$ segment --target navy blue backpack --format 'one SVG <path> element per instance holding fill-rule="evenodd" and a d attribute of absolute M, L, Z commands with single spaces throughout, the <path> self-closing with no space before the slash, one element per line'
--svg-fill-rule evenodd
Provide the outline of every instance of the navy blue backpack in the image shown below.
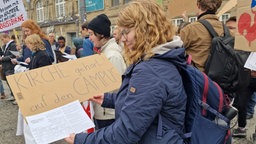
<path fill-rule="evenodd" d="M 186 66 L 175 63 L 176 67 L 179 69 L 187 95 L 187 103 L 185 121 L 185 129 L 182 135 L 184 137 L 185 143 L 194 144 L 222 144 L 226 143 L 231 140 L 230 131 L 230 120 L 221 113 L 229 108 L 229 104 L 228 99 L 218 84 L 211 80 L 208 76 L 189 64 L 185 65 Z"/>

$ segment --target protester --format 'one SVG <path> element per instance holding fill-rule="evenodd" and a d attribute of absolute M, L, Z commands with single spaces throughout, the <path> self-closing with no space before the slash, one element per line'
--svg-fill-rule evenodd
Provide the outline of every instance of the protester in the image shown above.
<path fill-rule="evenodd" d="M 126 68 L 126 65 L 118 45 L 117 44 L 114 38 L 110 38 L 110 29 L 111 23 L 107 16 L 105 14 L 101 14 L 96 17 L 88 24 L 88 28 L 89 38 L 93 43 L 95 48 L 97 49 L 97 53 L 101 53 L 105 55 L 112 64 L 116 67 L 120 74 L 123 74 Z M 114 122 L 115 118 L 114 109 L 104 108 L 97 104 L 94 105 L 95 115 L 94 114 L 96 129 L 99 129 L 109 125 Z"/>
<path fill-rule="evenodd" d="M 3 55 L 0 57 L 0 61 L 2 64 L 2 69 L 1 73 L 2 77 L 2 80 L 5 80 L 9 86 L 7 79 L 6 78 L 6 76 L 14 74 L 14 65 L 11 60 L 13 58 L 15 58 L 15 55 L 10 52 L 13 51 L 17 51 L 16 46 L 16 45 L 15 41 L 11 39 L 11 37 L 7 34 L 2 34 L 1 37 L 1 39 L 4 44 L 3 48 L 2 46 L 3 51 Z M 11 96 L 9 100 L 14 100 L 14 97 L 12 91 L 11 92 Z M 16 105 L 17 104 L 16 101 L 12 102 L 12 103 Z M 5 96 L 2 92 L 3 97 L 0 98 L 5 98 Z"/>
<path fill-rule="evenodd" d="M 45 45 L 46 50 L 51 59 L 52 62 L 54 62 L 54 54 L 50 44 L 48 40 L 47 34 L 46 36 L 44 33 L 36 22 L 32 20 L 28 19 L 29 20 L 24 21 L 21 26 L 22 30 L 24 33 L 24 39 L 26 39 L 26 37 L 32 34 L 38 34 L 44 43 Z"/>
<path fill-rule="evenodd" d="M 124 44 L 121 40 L 121 32 L 119 27 L 117 26 L 116 25 L 113 31 L 113 36 L 115 39 L 121 50 L 122 52 L 124 48 Z"/>
<path fill-rule="evenodd" d="M 61 36 L 57 38 L 59 39 L 57 40 L 58 44 L 57 50 L 61 51 L 64 55 L 64 53 L 70 54 L 71 52 L 71 47 L 70 47 L 66 45 L 66 41 L 65 37 Z"/>
<path fill-rule="evenodd" d="M 51 45 L 53 50 L 56 50 L 58 46 L 58 44 L 55 39 L 55 34 L 52 32 L 48 34 L 49 41 Z"/>
<path fill-rule="evenodd" d="M 53 64 L 46 50 L 45 45 L 43 41 L 38 34 L 32 34 L 28 36 L 27 36 L 25 40 L 25 43 L 28 48 L 33 52 L 30 63 L 29 64 L 29 70 L 30 70 L 34 69 Z M 18 119 L 17 129 L 22 129 L 22 132 L 19 133 L 19 135 L 23 134 L 24 135 L 25 143 L 28 144 L 35 144 L 36 142 L 25 120 L 22 122 L 21 123 Z M 20 112 L 19 110 L 18 116 L 22 117 Z"/>
<path fill-rule="evenodd" d="M 121 39 L 124 43 L 125 47 L 125 51 L 124 55 L 127 63 L 130 65 L 127 69 L 123 76 L 123 81 L 118 93 L 106 93 L 102 95 L 95 96 L 91 99 L 105 107 L 115 108 L 116 119 L 114 123 L 91 134 L 81 133 L 76 135 L 72 134 L 65 140 L 69 143 L 82 144 L 97 144 L 101 143 L 122 144 L 133 144 L 137 143 L 146 144 L 162 144 L 171 143 L 179 144 L 184 143 L 178 132 L 183 130 L 184 126 L 186 100 L 186 96 L 181 77 L 177 68 L 173 63 L 175 58 L 179 63 L 180 57 L 184 57 L 185 53 L 182 48 L 182 42 L 179 37 L 175 36 L 175 32 L 174 28 L 165 15 L 164 11 L 154 2 L 146 0 L 131 1 L 119 14 L 116 24 L 120 27 L 122 35 Z"/>
<path fill-rule="evenodd" d="M 239 86 L 235 94 L 234 102 L 233 106 L 237 108 L 238 110 L 238 128 L 233 130 L 233 132 L 232 136 L 235 137 L 246 137 L 246 128 L 245 128 L 247 123 L 246 120 L 248 108 L 248 103 L 250 99 L 253 94 L 253 89 L 251 89 L 250 85 L 251 79 L 252 81 L 250 70 L 244 68 L 244 65 L 250 53 L 251 52 L 241 51 L 236 51 L 237 56 L 241 64 L 240 63 L 239 72 Z M 229 29 L 232 35 L 235 36 L 236 32 L 237 25 L 235 16 L 232 17 L 231 17 L 226 21 L 226 25 Z"/>
<path fill-rule="evenodd" d="M 182 29 L 180 33 L 181 39 L 183 40 L 185 49 L 186 48 L 187 53 L 192 56 L 192 61 L 193 65 L 199 69 L 199 70 L 204 71 L 204 65 L 208 57 L 210 52 L 210 48 L 212 40 L 212 38 L 207 29 L 199 22 L 193 22 Z M 205 19 L 206 20 L 211 24 L 218 35 L 223 35 L 224 31 L 223 30 L 222 21 L 221 23 L 215 13 L 221 5 L 222 4 L 222 0 L 197 0 L 198 14 L 198 20 L 199 20 Z"/>
<path fill-rule="evenodd" d="M 82 31 L 81 29 L 81 34 L 84 39 L 83 44 L 83 49 L 80 54 L 82 58 L 83 57 L 88 56 L 94 54 L 93 48 L 94 46 L 92 42 L 89 38 L 88 31 L 88 22 L 85 22 L 81 27 Z"/>
<path fill-rule="evenodd" d="M 29 64 L 29 70 L 34 69 L 45 66 L 49 65 L 53 64 L 52 63 L 48 54 L 45 47 L 44 43 L 39 36 L 40 35 L 34 34 L 33 34 L 29 36 L 25 39 L 25 42 L 27 46 L 33 53 L 31 58 L 31 62 Z"/>
<path fill-rule="evenodd" d="M 75 48 L 74 47 L 71 51 L 74 49 L 75 49 L 75 50 L 74 54 L 75 54 L 77 58 L 84 57 L 83 54 L 83 49 L 84 51 L 83 46 L 84 39 L 82 38 L 75 38 L 73 39 L 73 43 L 75 47 Z"/>

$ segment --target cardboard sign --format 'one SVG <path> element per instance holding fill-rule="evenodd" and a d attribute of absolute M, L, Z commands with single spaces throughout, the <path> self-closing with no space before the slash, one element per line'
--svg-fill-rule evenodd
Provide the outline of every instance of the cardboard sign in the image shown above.
<path fill-rule="evenodd" d="M 17 0 L 4 0 L 0 1 L 0 32 L 9 30 L 19 26 L 27 19 L 27 14 L 24 7 L 23 1 Z"/>
<path fill-rule="evenodd" d="M 238 16 L 237 23 L 238 33 L 236 34 L 235 43 L 235 48 L 240 50 L 249 51 L 256 51 L 256 0 L 239 0 L 238 3 L 238 10 L 237 14 Z"/>
<path fill-rule="evenodd" d="M 11 89 L 16 99 L 22 113 L 24 117 L 29 116 L 47 111 L 69 103 L 78 99 L 82 102 L 97 94 L 110 91 L 115 90 L 119 88 L 121 84 L 121 77 L 119 73 L 116 69 L 108 60 L 103 54 L 99 55 L 95 55 L 79 59 L 65 62 L 32 70 L 25 72 L 12 75 L 8 76 L 7 79 Z"/>
<path fill-rule="evenodd" d="M 217 17 L 219 17 L 230 10 L 237 5 L 237 1 L 239 0 L 229 0 L 228 2 L 224 4 L 224 5 L 219 11 L 217 15 Z"/>
<path fill-rule="evenodd" d="M 197 1 L 195 0 L 173 0 L 169 2 L 168 9 L 169 15 L 168 13 L 169 18 L 174 18 L 182 15 L 182 14 L 185 10 L 188 14 L 192 14 L 194 15 L 198 12 L 196 11 L 197 9 Z"/>

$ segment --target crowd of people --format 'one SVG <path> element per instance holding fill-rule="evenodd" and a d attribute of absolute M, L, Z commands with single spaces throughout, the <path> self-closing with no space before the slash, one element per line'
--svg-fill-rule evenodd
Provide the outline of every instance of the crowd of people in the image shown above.
<path fill-rule="evenodd" d="M 136 0 L 129 3 L 125 8 L 120 11 L 116 22 L 117 26 L 114 29 L 112 35 L 110 30 L 111 22 L 106 14 L 101 14 L 90 20 L 81 25 L 81 38 L 75 38 L 73 42 L 76 48 L 72 48 L 66 45 L 66 38 L 63 36 L 59 36 L 56 42 L 54 33 L 45 34 L 36 22 L 32 20 L 26 20 L 21 26 L 23 34 L 21 46 L 7 34 L 1 34 L 1 39 L 4 45 L 0 49 L 1 74 L 0 87 L 1 99 L 15 100 L 13 94 L 8 98 L 4 91 L 2 80 L 6 81 L 6 76 L 16 73 L 15 66 L 20 65 L 19 62 L 23 62 L 22 66 L 29 70 L 66 61 L 62 56 L 64 54 L 72 54 L 80 58 L 96 54 L 104 54 L 107 58 L 117 69 L 122 76 L 122 83 L 119 89 L 92 97 L 89 101 L 83 102 L 84 109 L 93 109 L 90 115 L 96 126 L 95 128 L 79 134 L 72 134 L 64 140 L 71 144 L 92 143 L 143 143 L 147 144 L 168 143 L 183 143 L 183 137 L 178 133 L 184 129 L 184 125 L 187 96 L 179 70 L 171 61 L 175 60 L 179 61 L 180 56 L 187 54 L 192 55 L 192 65 L 204 73 L 205 69 L 205 63 L 210 53 L 210 48 L 212 37 L 204 26 L 199 22 L 190 23 L 186 21 L 180 25 L 178 30 L 170 23 L 161 7 L 152 1 L 144 0 Z M 242 64 L 239 70 L 239 88 L 236 92 L 232 105 L 238 109 L 238 127 L 232 131 L 232 137 L 246 137 L 246 120 L 253 117 L 256 100 L 256 87 L 255 83 L 256 77 L 255 71 L 244 68 Z M 213 27 L 217 34 L 221 36 L 224 32 L 222 22 L 217 18 L 216 13 L 222 4 L 222 0 L 197 0 L 198 16 L 198 20 L 207 20 Z M 226 25 L 234 36 L 236 30 L 236 18 L 235 16 L 226 21 Z M 26 138 L 32 134 L 24 133 L 26 144 L 34 143 L 33 138 Z M 19 56 L 14 55 L 14 51 L 21 52 Z M 244 52 L 247 58 L 250 52 Z M 161 127 L 158 126 L 161 117 Z M 14 100 L 13 104 L 17 104 Z M 245 63 L 246 59 L 242 62 Z"/>

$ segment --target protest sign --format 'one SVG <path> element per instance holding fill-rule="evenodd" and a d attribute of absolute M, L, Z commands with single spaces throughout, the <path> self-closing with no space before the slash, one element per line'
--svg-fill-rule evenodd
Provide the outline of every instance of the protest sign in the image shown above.
<path fill-rule="evenodd" d="M 87 100 L 94 95 L 105 92 L 111 91 L 119 88 L 121 84 L 121 77 L 119 73 L 116 69 L 108 60 L 103 54 L 97 55 L 99 54 L 87 57 L 61 63 L 32 70 L 25 72 L 12 75 L 8 76 L 7 79 L 11 89 L 16 99 L 22 113 L 24 117 L 29 116 L 47 111 L 61 106 L 78 99 L 81 102 Z"/>
<path fill-rule="evenodd" d="M 1 1 L 0 2 L 0 32 L 6 31 L 12 29 L 21 25 L 27 18 L 27 14 L 24 7 L 23 1 L 19 0 L 3 0 Z"/>
<path fill-rule="evenodd" d="M 197 5 L 196 0 L 173 0 L 169 2 L 168 9 L 168 14 L 169 12 L 168 17 L 170 18 L 174 18 L 182 15 L 182 14 L 185 10 L 187 13 L 195 15 L 197 11 L 196 12 L 197 8 Z"/>
<path fill-rule="evenodd" d="M 230 0 L 226 3 L 225 3 L 223 7 L 218 11 L 217 16 L 219 17 L 230 10 L 237 5 L 237 1 L 239 0 Z"/>
<path fill-rule="evenodd" d="M 235 41 L 235 48 L 239 50 L 250 51 L 256 51 L 256 0 L 239 0 L 238 2 L 237 13 L 238 17 L 237 22 L 238 33 L 236 34 Z"/>

